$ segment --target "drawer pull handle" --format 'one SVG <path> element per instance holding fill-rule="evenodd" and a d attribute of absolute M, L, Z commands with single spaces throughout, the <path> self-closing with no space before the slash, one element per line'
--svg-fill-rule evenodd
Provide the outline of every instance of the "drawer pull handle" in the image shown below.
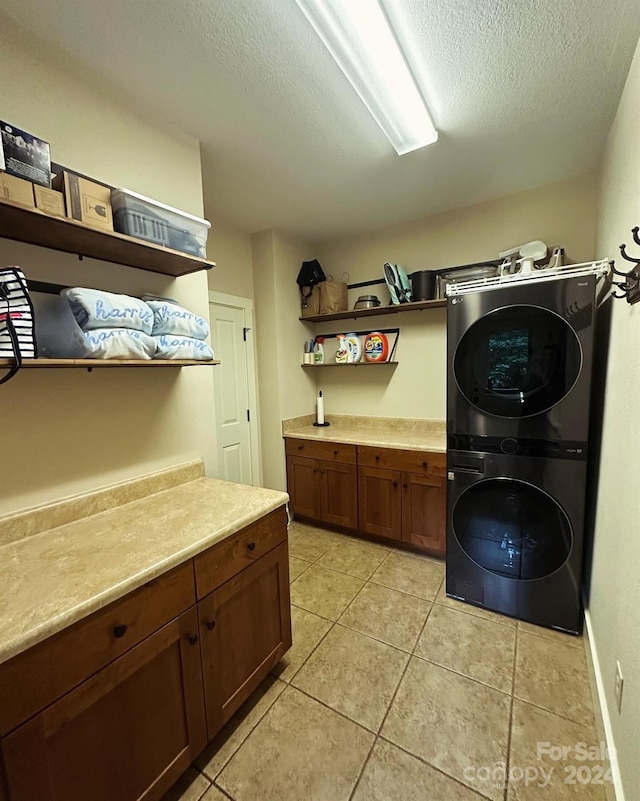
<path fill-rule="evenodd" d="M 334 450 L 333 453 L 334 456 L 337 456 L 339 452 L 338 450 Z"/>
<path fill-rule="evenodd" d="M 196 634 L 192 634 L 188 636 L 188 643 L 191 645 L 195 645 L 198 641 L 198 635 Z"/>
<path fill-rule="evenodd" d="M 304 449 L 304 446 L 303 445 L 299 445 L 298 448 L 299 452 L 300 451 Z"/>
<path fill-rule="evenodd" d="M 409 486 L 406 482 L 405 484 L 404 482 L 403 487 L 405 490 L 408 489 Z"/>
<path fill-rule="evenodd" d="M 422 464 L 423 468 L 427 468 L 428 467 L 428 463 L 427 461 L 423 461 Z"/>
<path fill-rule="evenodd" d="M 247 549 L 252 552 L 253 551 L 254 551 L 256 547 L 256 543 L 255 542 L 251 542 L 247 544 Z"/>
<path fill-rule="evenodd" d="M 119 624 L 114 626 L 113 633 L 116 638 L 120 638 L 124 636 L 127 631 L 128 626 L 123 624 Z"/>
<path fill-rule="evenodd" d="M 393 487 L 396 488 L 398 487 L 398 483 L 397 481 L 393 481 Z"/>
<path fill-rule="evenodd" d="M 215 627 L 217 622 L 213 619 L 211 619 L 206 621 L 206 626 L 209 631 L 212 631 Z"/>
<path fill-rule="evenodd" d="M 377 455 L 375 457 L 376 462 L 379 462 L 380 461 L 380 457 L 381 456 Z"/>

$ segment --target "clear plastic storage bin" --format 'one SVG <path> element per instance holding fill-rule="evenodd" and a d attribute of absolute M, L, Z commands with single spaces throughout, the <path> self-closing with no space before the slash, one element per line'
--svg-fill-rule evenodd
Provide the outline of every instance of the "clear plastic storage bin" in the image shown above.
<path fill-rule="evenodd" d="M 141 239 L 199 257 L 205 257 L 208 231 L 211 225 L 207 220 L 191 215 L 129 190 L 120 188 L 112 190 L 111 197 L 113 211 L 114 227 L 117 232 Z"/>

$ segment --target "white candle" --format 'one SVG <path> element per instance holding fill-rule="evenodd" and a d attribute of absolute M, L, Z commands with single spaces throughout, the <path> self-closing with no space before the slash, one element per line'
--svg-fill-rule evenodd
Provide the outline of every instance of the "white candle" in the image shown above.
<path fill-rule="evenodd" d="M 317 398 L 317 421 L 316 421 L 319 425 L 323 425 L 325 421 L 324 416 L 324 403 L 323 394 L 321 390 L 319 390 Z"/>

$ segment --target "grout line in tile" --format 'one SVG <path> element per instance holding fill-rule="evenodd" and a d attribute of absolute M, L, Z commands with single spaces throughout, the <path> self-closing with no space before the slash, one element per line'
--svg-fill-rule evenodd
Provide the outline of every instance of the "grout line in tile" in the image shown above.
<path fill-rule="evenodd" d="M 515 698 L 514 694 L 515 686 L 515 678 L 519 631 L 516 625 L 514 646 L 513 663 L 511 681 L 511 692 L 509 718 L 507 737 L 507 743 L 505 763 L 505 785 L 503 793 L 503 797 L 504 801 L 508 800 L 509 782 L 511 755 L 511 746 L 513 722 L 513 717 Z"/>
<path fill-rule="evenodd" d="M 449 604 L 442 603 L 438 601 L 438 595 L 434 601 L 434 603 L 440 607 L 465 614 L 471 617 L 504 626 L 511 629 L 516 630 L 518 625 L 510 625 L 510 623 L 504 622 L 501 620 L 496 620 L 479 615 L 469 611 L 468 608 L 458 608 L 457 606 L 453 606 Z M 510 621 L 516 620 L 508 616 L 503 616 Z M 492 610 L 486 610 L 494 614 L 499 615 L 500 613 L 493 612 Z M 463 605 L 464 605 L 464 602 L 458 602 Z M 448 599 L 452 601 L 456 599 Z M 481 607 L 473 607 L 477 609 Z"/>
<path fill-rule="evenodd" d="M 442 665 L 418 654 L 414 652 L 412 656 L 419 660 L 433 665 L 439 668 L 447 671 L 455 675 L 469 680 L 481 686 L 500 693 L 508 697 L 512 697 L 512 693 L 500 689 L 486 683 L 476 678 L 467 675 L 447 666 Z"/>
<path fill-rule="evenodd" d="M 521 697 L 514 693 L 513 698 L 521 703 L 525 703 L 534 708 L 549 714 L 553 715 L 571 723 L 586 728 L 595 730 L 595 715 L 593 715 L 592 722 L 588 723 L 567 716 L 567 715 L 540 705 L 528 699 Z"/>
<path fill-rule="evenodd" d="M 566 646 L 572 648 L 582 648 L 583 646 L 584 640 L 582 635 L 578 636 L 567 634 L 563 635 L 568 639 L 565 643 L 562 639 L 557 639 L 544 634 L 542 634 L 537 631 L 521 630 L 520 623 L 527 622 L 518 620 L 516 626 L 525 636 L 528 635 L 534 636 L 544 640 Z M 561 636 L 563 633 L 550 628 L 549 630 Z"/>
<path fill-rule="evenodd" d="M 400 687 L 403 681 L 413 656 L 409 655 L 401 675 L 391 699 L 380 724 L 376 732 L 375 733 L 377 738 L 379 736 L 386 721 L 390 711 L 394 703 Z"/>
<path fill-rule="evenodd" d="M 288 682 L 284 682 L 289 686 L 293 686 L 292 683 L 293 680 L 298 674 L 306 664 L 327 636 L 333 629 L 337 623 L 334 621 L 330 621 L 332 625 L 329 628 L 313 648 L 300 666 L 298 667 L 290 678 Z"/>
<path fill-rule="evenodd" d="M 374 738 L 370 748 L 359 773 L 353 788 L 349 796 L 348 801 L 352 801 L 357 791 L 358 786 L 369 762 L 373 751 L 378 739 L 377 734 Z"/>
<path fill-rule="evenodd" d="M 288 685 L 284 680 L 285 687 L 271 703 L 251 728 L 247 734 L 233 751 L 220 768 L 215 774 L 215 776 L 211 779 L 205 772 L 201 771 L 211 784 L 215 784 L 216 780 L 232 759 L 248 739 L 253 732 L 280 697 Z M 272 677 L 280 681 L 277 677 Z"/>
<path fill-rule="evenodd" d="M 223 796 L 231 801 L 235 801 L 234 797 L 232 796 L 225 790 L 221 787 L 214 781 L 212 784 L 213 787 L 220 792 Z"/>
<path fill-rule="evenodd" d="M 387 584 L 383 584 L 382 582 L 374 580 L 373 575 L 368 581 L 379 586 L 394 590 L 408 596 L 416 598 L 423 601 L 429 602 L 433 604 L 435 602 L 435 598 L 425 598 L 416 594 L 407 592 L 396 587 L 391 586 Z"/>
<path fill-rule="evenodd" d="M 410 751 L 406 748 L 381 734 L 376 736 L 376 742 L 380 740 L 393 746 L 407 755 L 416 759 L 433 770 L 437 772 L 449 780 L 454 782 L 469 792 L 474 794 L 483 801 L 494 801 L 478 790 L 467 785 L 459 779 L 417 754 Z"/>
<path fill-rule="evenodd" d="M 301 693 L 311 700 L 319 704 L 328 710 L 338 715 L 352 724 L 357 726 L 369 734 L 373 735 L 375 740 L 376 733 L 375 730 L 370 728 L 363 724 L 351 718 L 347 715 L 339 710 L 332 707 L 312 695 L 307 691 L 295 685 L 289 685 L 291 689 Z"/>
<path fill-rule="evenodd" d="M 411 652 L 411 656 L 417 656 L 415 652 L 419 642 L 424 632 L 431 615 L 435 602 L 432 601 L 430 606 L 425 620 Z"/>
<path fill-rule="evenodd" d="M 347 605 L 343 611 L 339 614 L 335 622 L 338 623 L 340 619 L 351 606 L 369 582 L 369 580 L 365 579 L 359 579 L 364 582 L 351 600 Z"/>

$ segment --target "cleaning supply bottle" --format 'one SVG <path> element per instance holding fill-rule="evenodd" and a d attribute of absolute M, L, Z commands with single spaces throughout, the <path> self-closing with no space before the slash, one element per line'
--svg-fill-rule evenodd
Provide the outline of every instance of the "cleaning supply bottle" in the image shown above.
<path fill-rule="evenodd" d="M 350 363 L 357 363 L 361 361 L 363 352 L 363 346 L 360 337 L 355 333 L 349 333 L 345 335 L 347 343 L 349 347 L 349 353 L 347 361 Z"/>
<path fill-rule="evenodd" d="M 324 347 L 323 345 L 324 341 L 324 337 L 317 337 L 315 341 L 314 348 L 314 356 L 313 360 L 315 364 L 324 364 Z"/>
<path fill-rule="evenodd" d="M 336 353 L 335 359 L 337 364 L 346 364 L 349 360 L 350 347 L 345 334 L 337 334 L 336 337 L 338 341 L 338 349 Z"/>

